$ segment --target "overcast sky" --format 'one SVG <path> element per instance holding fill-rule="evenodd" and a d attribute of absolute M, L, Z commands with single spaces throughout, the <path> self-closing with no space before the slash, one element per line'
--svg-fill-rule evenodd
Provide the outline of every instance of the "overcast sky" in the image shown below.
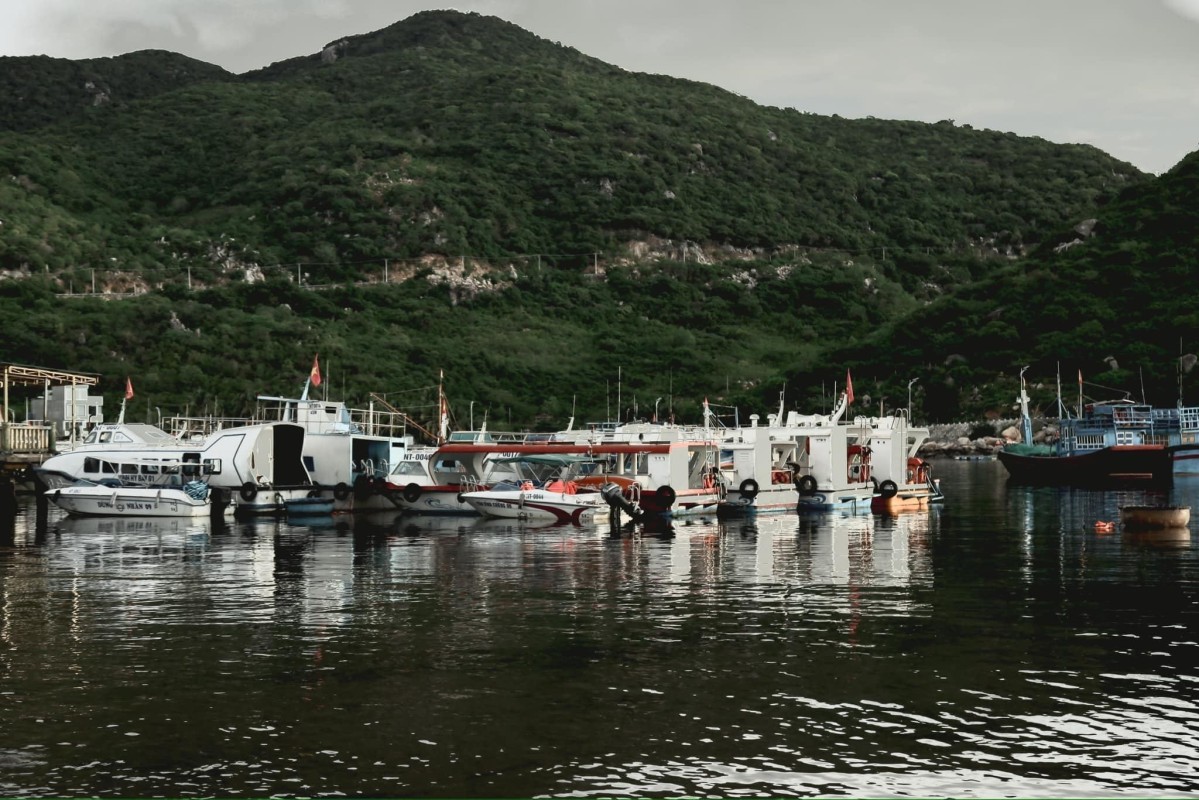
<path fill-rule="evenodd" d="M 47 55 L 73 59 L 111 56 L 147 48 L 171 50 L 242 73 L 285 58 L 312 53 L 339 37 L 378 30 L 424 9 L 448 8 L 489 14 L 628 70 L 666 74 L 711 83 L 765 104 L 844 116 L 955 122 L 1069 143 L 1090 143 L 1149 172 L 1162 173 L 1199 146 L 1199 0 L 502 0 L 432 3 L 415 0 L 5 0 L 0 28 L 0 55 Z"/>

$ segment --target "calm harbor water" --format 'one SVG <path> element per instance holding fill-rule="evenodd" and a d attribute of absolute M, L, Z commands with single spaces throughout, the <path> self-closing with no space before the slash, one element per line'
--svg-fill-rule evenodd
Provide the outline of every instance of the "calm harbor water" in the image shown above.
<path fill-rule="evenodd" d="M 234 522 L 72 519 L 52 509 L 41 520 L 28 500 L 0 539 L 0 796 L 704 796 L 1163 796 L 1199 791 L 1199 542 L 1188 532 L 1138 536 L 1094 531 L 1095 520 L 1117 520 L 1119 505 L 1159 501 L 1199 506 L 1199 476 L 1180 478 L 1169 494 L 1010 487 L 998 462 L 939 462 L 935 466 L 949 497 L 945 507 L 896 517 L 775 515 L 737 523 L 706 519 L 613 537 L 607 527 L 537 528 L 471 519 L 370 515 L 300 525 L 272 519 Z"/>

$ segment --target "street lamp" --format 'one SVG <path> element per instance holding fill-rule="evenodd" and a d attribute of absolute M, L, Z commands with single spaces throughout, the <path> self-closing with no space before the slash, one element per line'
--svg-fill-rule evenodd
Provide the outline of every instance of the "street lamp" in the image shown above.
<path fill-rule="evenodd" d="M 908 402 L 907 406 L 908 410 L 909 420 L 913 419 L 911 398 L 912 394 L 912 386 L 919 380 L 918 377 L 908 381 Z"/>

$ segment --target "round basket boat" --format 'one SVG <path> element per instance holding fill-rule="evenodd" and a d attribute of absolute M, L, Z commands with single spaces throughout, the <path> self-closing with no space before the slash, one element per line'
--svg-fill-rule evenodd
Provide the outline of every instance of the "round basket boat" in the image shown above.
<path fill-rule="evenodd" d="M 1125 506 L 1120 508 L 1121 521 L 1125 528 L 1142 530 L 1151 529 L 1180 528 L 1186 527 L 1189 523 L 1190 517 L 1190 506 Z"/>

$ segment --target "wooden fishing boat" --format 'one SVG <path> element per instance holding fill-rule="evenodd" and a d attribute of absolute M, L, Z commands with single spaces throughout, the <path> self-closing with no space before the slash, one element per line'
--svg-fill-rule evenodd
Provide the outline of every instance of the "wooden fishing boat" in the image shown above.
<path fill-rule="evenodd" d="M 1183 528 L 1189 524 L 1190 516 L 1190 506 L 1124 506 L 1120 508 L 1121 522 L 1126 529 L 1150 529 Z"/>

